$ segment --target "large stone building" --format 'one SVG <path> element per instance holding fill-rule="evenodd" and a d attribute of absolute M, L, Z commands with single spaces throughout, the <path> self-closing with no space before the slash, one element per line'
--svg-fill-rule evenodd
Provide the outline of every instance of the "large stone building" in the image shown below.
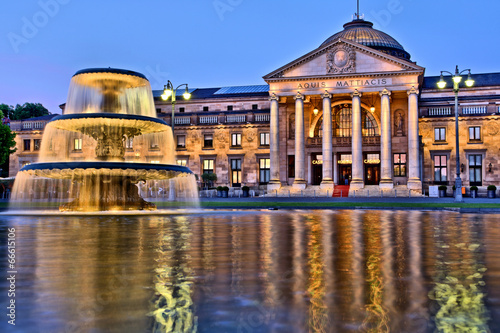
<path fill-rule="evenodd" d="M 412 190 L 419 194 L 430 185 L 441 184 L 452 185 L 456 174 L 453 88 L 438 90 L 436 84 L 440 77 L 424 77 L 425 68 L 416 64 L 400 44 L 386 33 L 373 29 L 371 22 L 355 19 L 312 51 L 264 76 L 267 85 L 192 89 L 192 98 L 184 101 L 180 94 L 175 105 L 174 134 L 178 164 L 188 166 L 195 174 L 214 173 L 218 175 L 217 185 L 236 187 L 245 185 L 283 191 L 331 190 L 336 186 L 349 186 L 350 195 L 380 195 L 382 191 L 391 193 L 397 189 Z M 500 74 L 474 74 L 475 86 L 460 89 L 459 105 L 461 176 L 465 186 L 476 185 L 483 189 L 490 184 L 499 184 L 500 153 L 496 142 L 499 136 Z M 38 140 L 40 132 L 13 124 L 19 134 L 18 151 L 11 159 L 10 172 L 12 176 L 36 154 L 34 139 Z M 161 91 L 154 91 L 157 115 L 171 124 L 172 103 L 160 99 Z M 33 141 L 28 150 L 24 149 L 29 136 Z"/>

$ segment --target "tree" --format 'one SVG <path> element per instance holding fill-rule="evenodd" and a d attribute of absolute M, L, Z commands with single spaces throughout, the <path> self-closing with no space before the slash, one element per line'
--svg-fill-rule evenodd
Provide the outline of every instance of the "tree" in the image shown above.
<path fill-rule="evenodd" d="M 1 118 L 9 116 L 13 113 L 14 109 L 12 106 L 5 104 L 1 103 L 3 104 L 0 104 L 0 113 L 4 114 L 3 115 Z"/>
<path fill-rule="evenodd" d="M 22 105 L 17 104 L 15 108 L 10 112 L 10 119 L 15 120 L 22 120 L 30 118 L 43 116 L 49 114 L 49 111 L 40 103 L 26 103 Z"/>
<path fill-rule="evenodd" d="M 9 126 L 4 125 L 0 124 L 0 165 L 3 165 L 8 159 L 10 154 L 14 153 L 18 149 L 14 148 L 16 145 L 15 139 L 16 134 L 12 132 Z"/>

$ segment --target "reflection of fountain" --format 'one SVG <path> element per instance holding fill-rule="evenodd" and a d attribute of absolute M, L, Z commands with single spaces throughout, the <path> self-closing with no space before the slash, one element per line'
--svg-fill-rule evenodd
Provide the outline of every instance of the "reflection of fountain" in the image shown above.
<path fill-rule="evenodd" d="M 84 211 L 146 209 L 151 210 L 156 209 L 155 205 L 144 200 L 139 194 L 137 184 L 141 181 L 155 185 L 146 185 L 146 189 L 153 187 L 168 193 L 179 192 L 182 197 L 191 198 L 196 197 L 196 185 L 193 173 L 186 167 L 174 165 L 173 144 L 171 129 L 165 122 L 157 118 L 150 86 L 148 81 L 142 74 L 130 71 L 109 68 L 107 69 L 88 69 L 77 72 L 72 78 L 66 107 L 63 115 L 54 118 L 48 123 L 44 132 L 40 154 L 40 162 L 23 167 L 18 175 L 13 193 L 13 201 L 35 200 L 58 201 L 60 210 Z"/>

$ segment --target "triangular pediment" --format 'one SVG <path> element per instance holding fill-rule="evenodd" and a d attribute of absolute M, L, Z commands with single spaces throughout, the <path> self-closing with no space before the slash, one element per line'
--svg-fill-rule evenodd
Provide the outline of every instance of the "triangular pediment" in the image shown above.
<path fill-rule="evenodd" d="M 423 72 L 424 68 L 412 63 L 360 44 L 340 38 L 331 43 L 315 50 L 264 76 L 264 80 L 301 78 L 308 77 L 322 77 L 342 75 L 355 75 L 393 73 L 402 72 Z"/>

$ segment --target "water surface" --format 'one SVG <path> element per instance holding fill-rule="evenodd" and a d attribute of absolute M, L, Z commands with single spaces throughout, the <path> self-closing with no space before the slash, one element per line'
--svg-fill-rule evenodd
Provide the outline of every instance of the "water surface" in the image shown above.
<path fill-rule="evenodd" d="M 4 313 L 0 324 L 1 332 L 423 332 L 500 331 L 500 232 L 498 215 L 480 215 L 443 212 L 342 210 L 344 211 L 208 212 L 204 215 L 153 216 L 21 217 L 0 216 L 1 239 L 0 270 L 7 272 L 7 228 L 16 228 L 16 327 L 9 326 Z M 0 285 L 2 294 L 0 307 L 6 310 L 8 282 L 2 278 Z"/>

